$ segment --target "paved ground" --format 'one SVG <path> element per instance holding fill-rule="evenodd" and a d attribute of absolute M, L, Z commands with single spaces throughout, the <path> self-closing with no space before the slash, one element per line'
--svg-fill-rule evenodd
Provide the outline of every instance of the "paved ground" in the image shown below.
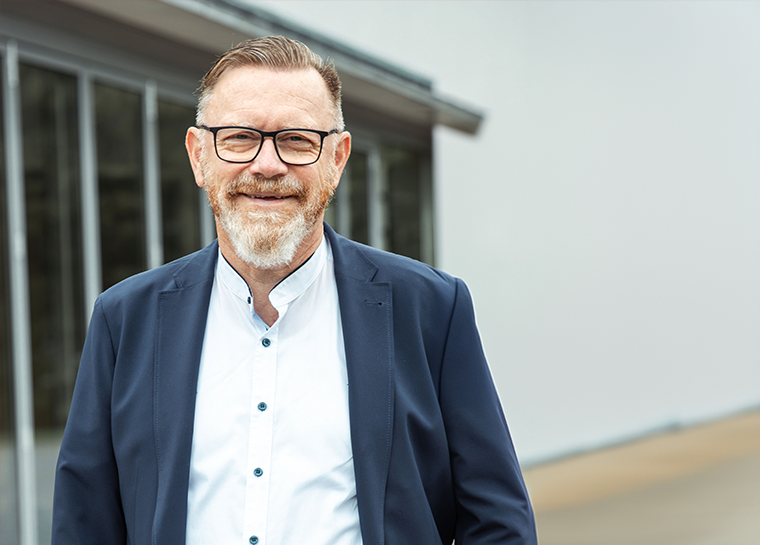
<path fill-rule="evenodd" d="M 525 473 L 535 508 L 541 545 L 760 545 L 760 411 L 710 424 L 661 435 L 633 443 L 530 468 Z"/>

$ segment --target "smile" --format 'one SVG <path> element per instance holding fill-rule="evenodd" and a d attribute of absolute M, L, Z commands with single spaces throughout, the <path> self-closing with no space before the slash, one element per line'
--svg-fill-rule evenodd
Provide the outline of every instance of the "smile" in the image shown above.
<path fill-rule="evenodd" d="M 236 197 L 246 199 L 258 205 L 265 206 L 269 206 L 284 205 L 298 198 L 295 195 L 285 194 L 255 193 L 238 193 Z"/>
<path fill-rule="evenodd" d="M 287 195 L 273 194 L 256 194 L 240 193 L 237 195 L 249 198 L 259 200 L 282 200 L 294 197 L 294 195 L 290 195 L 286 194 Z"/>

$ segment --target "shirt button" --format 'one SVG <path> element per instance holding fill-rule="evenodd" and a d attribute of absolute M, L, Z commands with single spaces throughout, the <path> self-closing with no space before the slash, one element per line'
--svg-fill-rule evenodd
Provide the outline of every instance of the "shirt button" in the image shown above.
<path fill-rule="evenodd" d="M 256 536 L 251 536 L 249 539 L 249 543 L 252 545 L 256 545 L 259 541 L 259 538 Z"/>
<path fill-rule="evenodd" d="M 257 477 L 259 477 L 263 475 L 263 470 L 260 468 L 256 468 L 254 471 L 254 475 Z"/>
<path fill-rule="evenodd" d="M 269 338 L 265 338 L 262 340 L 262 344 L 265 348 L 270 346 L 271 344 L 271 342 Z"/>
<path fill-rule="evenodd" d="M 260 402 L 258 405 L 258 409 L 261 411 L 265 411 L 267 408 L 267 404 L 264 402 Z"/>

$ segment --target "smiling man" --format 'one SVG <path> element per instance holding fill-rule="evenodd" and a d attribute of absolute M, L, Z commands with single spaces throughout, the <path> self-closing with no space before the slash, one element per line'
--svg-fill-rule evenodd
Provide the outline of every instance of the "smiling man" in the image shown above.
<path fill-rule="evenodd" d="M 217 223 L 218 241 L 201 251 L 118 284 L 101 295 L 94 308 L 57 469 L 53 529 L 53 544 L 95 544 L 450 545 L 535 544 L 533 517 L 512 444 L 478 336 L 469 294 L 462 282 L 432 267 L 345 240 L 323 223 L 324 212 L 350 154 L 351 136 L 343 127 L 339 78 L 334 68 L 300 43 L 277 36 L 247 41 L 223 54 L 202 80 L 196 126 L 187 130 L 186 145 L 197 184 L 205 189 Z"/>

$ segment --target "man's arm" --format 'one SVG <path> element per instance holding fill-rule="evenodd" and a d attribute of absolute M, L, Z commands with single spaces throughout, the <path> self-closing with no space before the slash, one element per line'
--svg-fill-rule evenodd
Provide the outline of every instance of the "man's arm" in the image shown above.
<path fill-rule="evenodd" d="M 98 299 L 95 305 L 79 369 L 71 407 L 56 470 L 52 540 L 53 545 L 85 544 L 100 545 L 118 545 L 126 543 L 126 529 L 121 503 L 118 474 L 112 445 L 111 424 L 111 392 L 115 359 L 114 349 L 102 306 L 102 300 Z"/>
<path fill-rule="evenodd" d="M 455 537 L 457 545 L 536 545 L 537 539 L 533 514 L 501 406 L 481 344 L 469 293 L 462 280 L 457 280 L 457 293 L 442 367 L 440 399 L 450 450 L 457 509 L 457 521 Z"/>

